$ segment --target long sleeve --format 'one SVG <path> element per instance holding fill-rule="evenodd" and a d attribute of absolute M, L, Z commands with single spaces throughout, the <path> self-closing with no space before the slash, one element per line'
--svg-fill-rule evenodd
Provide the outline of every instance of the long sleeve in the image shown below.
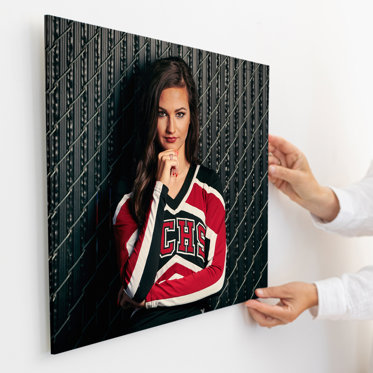
<path fill-rule="evenodd" d="M 204 298 L 219 291 L 223 287 L 225 272 L 226 250 L 226 238 L 225 215 L 224 201 L 221 192 L 220 181 L 215 174 L 215 182 L 210 186 L 204 185 L 204 189 L 206 204 L 206 230 L 205 237 L 201 237 L 205 242 L 205 246 L 204 250 L 208 251 L 206 267 L 196 272 L 184 268 L 184 277 L 164 280 L 158 281 L 155 283 L 146 297 L 146 307 L 151 308 L 161 306 L 170 306 L 179 305 L 196 301 Z M 198 184 L 194 187 L 199 188 Z"/>
<path fill-rule="evenodd" d="M 359 320 L 373 319 L 373 266 L 363 267 L 358 273 L 344 274 L 339 277 L 335 277 L 315 282 L 318 291 L 319 305 L 310 309 L 310 313 L 317 319 L 329 319 L 336 320 L 341 319 L 348 320 L 350 319 Z M 372 162 L 367 174 L 360 182 L 343 189 L 333 188 L 340 204 L 340 211 L 337 217 L 331 223 L 323 223 L 313 216 L 314 223 L 317 227 L 326 231 L 334 232 L 348 236 L 373 235 L 373 162 Z"/>
<path fill-rule="evenodd" d="M 345 188 L 337 188 L 331 187 L 339 200 L 340 210 L 336 218 L 331 223 L 324 223 L 316 217 L 312 215 L 313 221 L 317 227 L 325 231 L 338 233 L 347 236 L 352 236 L 373 235 L 373 160 L 365 177 L 359 182 Z"/>
<path fill-rule="evenodd" d="M 373 266 L 366 266 L 357 273 L 345 274 L 339 277 L 335 277 L 315 282 L 318 291 L 319 305 L 311 309 L 311 314 L 319 319 L 329 319 L 336 320 L 340 319 L 349 320 L 366 320 L 373 319 Z"/>
<path fill-rule="evenodd" d="M 144 300 L 154 281 L 158 267 L 161 236 L 165 203 L 165 198 L 169 189 L 160 182 L 156 182 L 150 207 L 146 217 L 146 222 L 140 234 L 136 223 L 133 219 L 129 210 L 129 204 L 130 194 L 125 195 L 118 205 L 113 220 L 113 228 L 118 254 L 118 260 L 120 268 L 120 275 L 126 294 L 136 302 L 140 302 Z"/>

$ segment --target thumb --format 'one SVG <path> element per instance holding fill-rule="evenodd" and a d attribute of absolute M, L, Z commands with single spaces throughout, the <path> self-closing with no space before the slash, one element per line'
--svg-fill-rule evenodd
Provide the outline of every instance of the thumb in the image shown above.
<path fill-rule="evenodd" d="M 268 171 L 270 176 L 276 178 L 283 180 L 291 184 L 295 183 L 298 177 L 298 171 L 287 168 L 282 166 L 276 165 L 273 165 L 269 166 Z"/>
<path fill-rule="evenodd" d="M 285 288 L 284 286 L 277 286 L 273 287 L 261 288 L 255 290 L 255 294 L 260 298 L 281 298 L 286 297 L 286 293 Z"/>

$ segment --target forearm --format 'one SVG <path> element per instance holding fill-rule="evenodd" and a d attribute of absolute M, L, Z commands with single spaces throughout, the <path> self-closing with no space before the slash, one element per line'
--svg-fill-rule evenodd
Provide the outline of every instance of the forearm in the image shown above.
<path fill-rule="evenodd" d="M 313 216 L 315 225 L 319 228 L 326 231 L 338 233 L 347 236 L 352 236 L 373 235 L 373 181 L 372 177 L 363 179 L 360 183 L 354 184 L 345 188 L 333 188 L 335 194 L 339 200 L 340 210 L 335 219 L 330 222 L 320 221 L 317 216 Z"/>
<path fill-rule="evenodd" d="M 329 222 L 335 219 L 338 214 L 340 210 L 340 206 L 339 201 L 336 195 L 332 189 L 318 185 L 317 184 L 314 191 L 309 199 L 305 199 L 300 202 L 300 205 L 306 209 L 315 216 L 324 222 Z"/>
<path fill-rule="evenodd" d="M 305 310 L 317 306 L 319 301 L 318 298 L 318 293 L 316 285 L 313 283 L 304 283 L 304 300 L 305 298 L 304 304 Z"/>
<path fill-rule="evenodd" d="M 146 295 L 153 284 L 158 269 L 159 257 L 159 252 L 164 213 L 165 199 L 168 189 L 162 183 L 157 182 L 154 189 L 152 201 L 147 215 L 145 224 L 141 231 L 138 235 L 137 239 L 128 239 L 124 248 L 122 243 L 121 251 L 125 257 L 127 256 L 126 260 L 121 260 L 121 276 L 124 289 L 127 295 L 136 302 L 140 302 L 144 300 Z M 127 208 L 122 215 L 119 215 L 119 221 L 116 229 L 124 235 L 129 235 L 128 232 L 132 232 L 134 223 Z M 118 235 L 120 241 L 120 234 L 116 234 Z"/>
<path fill-rule="evenodd" d="M 146 307 L 150 308 L 160 306 L 173 306 L 193 302 L 202 299 L 219 291 L 222 287 L 224 282 L 226 261 L 226 234 L 225 229 L 224 212 L 217 215 L 221 218 L 216 220 L 216 226 L 220 228 L 217 235 L 210 227 L 206 231 L 206 238 L 209 242 L 209 253 L 206 266 L 204 269 L 192 268 L 189 263 L 188 268 L 184 268 L 184 278 L 161 281 L 155 283 L 146 298 Z"/>
<path fill-rule="evenodd" d="M 212 266 L 199 271 L 201 272 L 194 273 L 180 279 L 168 280 L 154 284 L 152 288 L 146 297 L 145 307 L 152 308 L 162 306 L 174 306 L 194 302 L 202 299 L 219 291 L 223 286 L 225 274 L 225 268 Z"/>
<path fill-rule="evenodd" d="M 280 137 L 269 135 L 269 157 L 268 162 L 269 166 L 268 170 L 269 176 L 269 180 L 280 190 L 295 202 L 309 211 L 320 219 L 326 222 L 332 221 L 337 215 L 340 209 L 338 199 L 331 189 L 326 187 L 321 186 L 313 174 L 306 158 L 304 154 L 292 144 Z"/>

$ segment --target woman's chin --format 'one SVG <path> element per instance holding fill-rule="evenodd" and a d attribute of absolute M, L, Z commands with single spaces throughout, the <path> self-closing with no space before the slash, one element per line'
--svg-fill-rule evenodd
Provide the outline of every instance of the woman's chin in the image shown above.
<path fill-rule="evenodd" d="M 166 142 L 162 144 L 163 149 L 166 150 L 178 150 L 180 148 L 180 144 L 177 142 Z"/>

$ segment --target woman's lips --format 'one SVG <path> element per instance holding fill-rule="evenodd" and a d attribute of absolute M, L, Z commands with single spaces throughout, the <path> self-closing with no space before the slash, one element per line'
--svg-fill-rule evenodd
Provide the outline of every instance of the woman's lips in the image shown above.
<path fill-rule="evenodd" d="M 178 137 L 165 137 L 166 141 L 166 142 L 171 143 L 172 143 L 176 142 L 177 138 Z"/>

